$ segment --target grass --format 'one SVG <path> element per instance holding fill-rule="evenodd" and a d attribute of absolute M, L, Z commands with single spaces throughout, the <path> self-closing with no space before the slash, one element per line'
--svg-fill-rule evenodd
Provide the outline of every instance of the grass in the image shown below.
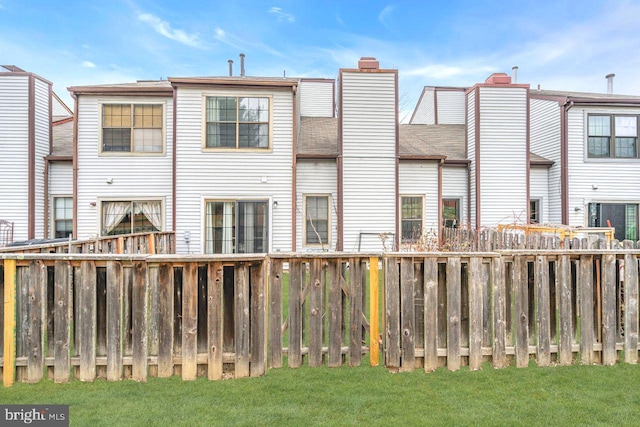
<path fill-rule="evenodd" d="M 411 373 L 391 374 L 383 368 L 308 368 L 270 370 L 265 377 L 213 382 L 201 378 L 194 382 L 184 382 L 178 377 L 167 379 L 150 378 L 148 383 L 143 384 L 130 381 L 111 383 L 101 380 L 91 383 L 55 384 L 48 380 L 35 384 L 17 384 L 10 388 L 0 390 L 0 403 L 5 404 L 70 404 L 70 422 L 74 426 L 224 425 L 440 425 L 636 425 L 640 414 L 640 366 L 621 364 L 612 367 L 592 366 L 578 366 L 539 368 L 533 365 L 527 369 L 508 368 L 496 371 L 486 364 L 481 371 L 470 372 L 465 368 L 455 373 L 442 369 L 428 375 L 419 370 Z"/>

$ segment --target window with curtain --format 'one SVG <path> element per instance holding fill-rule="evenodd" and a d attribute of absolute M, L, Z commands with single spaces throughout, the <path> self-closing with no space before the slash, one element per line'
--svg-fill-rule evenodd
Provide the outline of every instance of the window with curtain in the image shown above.
<path fill-rule="evenodd" d="M 131 153 L 163 153 L 163 106 L 159 104 L 102 104 L 102 152 Z"/>
<path fill-rule="evenodd" d="M 162 231 L 163 219 L 162 202 L 157 200 L 143 201 L 102 201 L 102 235 L 115 235 Z"/>
<path fill-rule="evenodd" d="M 303 233 L 304 239 L 304 245 L 330 245 L 330 195 L 304 195 L 304 213 L 305 217 L 304 224 L 305 229 Z"/>
<path fill-rule="evenodd" d="M 270 115 L 270 99 L 265 97 L 206 97 L 206 135 L 205 148 L 259 149 L 268 149 L 270 145 L 269 131 Z"/>
<path fill-rule="evenodd" d="M 640 154 L 638 150 L 638 116 L 634 115 L 588 115 L 588 158 L 617 158 L 621 159 L 630 158 L 639 158 Z"/>
<path fill-rule="evenodd" d="M 418 241 L 422 235 L 423 213 L 423 196 L 401 196 L 401 229 L 402 243 L 410 243 Z"/>
<path fill-rule="evenodd" d="M 247 253 L 264 253 L 269 251 L 268 232 L 268 201 L 207 201 L 205 207 L 205 253 L 220 254 Z"/>
<path fill-rule="evenodd" d="M 53 206 L 54 204 L 53 215 L 54 226 L 53 228 L 54 238 L 66 238 L 73 234 L 73 197 L 54 197 Z"/>
<path fill-rule="evenodd" d="M 443 226 L 449 228 L 455 228 L 459 227 L 460 221 L 460 199 L 443 199 L 442 202 L 443 207 L 442 208 Z"/>

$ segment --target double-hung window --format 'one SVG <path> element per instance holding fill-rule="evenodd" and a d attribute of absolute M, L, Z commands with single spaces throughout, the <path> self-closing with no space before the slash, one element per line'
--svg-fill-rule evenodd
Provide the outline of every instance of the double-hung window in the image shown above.
<path fill-rule="evenodd" d="M 305 229 L 304 234 L 304 246 L 321 246 L 330 245 L 330 208 L 331 204 L 329 195 L 304 195 L 304 213 L 305 217 L 304 224 Z"/>
<path fill-rule="evenodd" d="M 418 241 L 422 237 L 423 215 L 423 196 L 401 196 L 401 239 L 402 243 L 410 243 Z"/>
<path fill-rule="evenodd" d="M 270 145 L 270 97 L 234 97 L 208 96 L 206 100 L 206 129 L 205 148 L 250 149 L 268 149 Z"/>
<path fill-rule="evenodd" d="M 442 199 L 442 218 L 444 227 L 451 228 L 458 228 L 460 224 L 460 199 Z"/>
<path fill-rule="evenodd" d="M 638 116 L 634 115 L 595 115 L 588 115 L 588 158 L 616 158 L 620 159 L 639 158 L 640 154 L 638 150 Z"/>
<path fill-rule="evenodd" d="M 102 215 L 102 235 L 117 235 L 134 233 L 153 232 L 161 231 L 163 226 L 163 215 L 162 202 L 159 200 L 141 200 L 139 201 L 104 201 L 101 203 Z"/>
<path fill-rule="evenodd" d="M 269 251 L 268 236 L 268 201 L 234 201 L 207 201 L 205 207 L 206 211 L 205 218 L 205 252 L 215 254 L 252 253 L 264 253 Z"/>
<path fill-rule="evenodd" d="M 53 203 L 54 207 L 54 215 L 53 219 L 54 227 L 54 238 L 65 238 L 71 235 L 73 231 L 73 197 L 54 197 Z"/>
<path fill-rule="evenodd" d="M 163 153 L 163 104 L 102 104 L 102 142 L 101 151 L 115 153 Z"/>

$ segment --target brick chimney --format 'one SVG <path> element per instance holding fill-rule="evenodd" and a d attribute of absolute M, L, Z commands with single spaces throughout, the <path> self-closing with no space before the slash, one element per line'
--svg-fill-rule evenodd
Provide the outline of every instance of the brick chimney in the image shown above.
<path fill-rule="evenodd" d="M 510 84 L 511 84 L 511 78 L 508 74 L 504 73 L 494 73 L 486 79 L 485 84 L 491 85 Z"/>
<path fill-rule="evenodd" d="M 358 62 L 358 69 L 361 70 L 378 70 L 379 68 L 379 61 L 377 61 L 375 57 L 361 57 L 361 58 Z"/>

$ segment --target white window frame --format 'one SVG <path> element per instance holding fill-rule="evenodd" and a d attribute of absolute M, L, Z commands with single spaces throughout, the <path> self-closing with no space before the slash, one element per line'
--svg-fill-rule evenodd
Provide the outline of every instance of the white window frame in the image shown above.
<path fill-rule="evenodd" d="M 421 218 L 420 222 L 421 226 L 421 235 L 416 237 L 420 238 L 425 233 L 426 217 L 426 210 L 425 199 L 426 199 L 424 194 L 400 194 L 399 206 L 400 204 L 399 215 L 400 233 L 399 240 L 402 245 L 407 245 L 412 244 L 417 242 L 413 241 L 404 241 L 403 232 L 403 208 L 402 210 L 403 204 L 403 198 L 420 198 L 421 202 Z"/>
<path fill-rule="evenodd" d="M 273 95 L 261 93 L 213 93 L 203 93 L 202 102 L 202 148 L 203 152 L 245 152 L 268 153 L 273 151 L 273 134 L 274 108 Z M 239 147 L 239 127 L 240 123 L 236 115 L 236 147 L 207 147 L 207 98 L 213 97 L 238 98 L 267 98 L 269 103 L 268 139 L 268 147 L 264 148 L 250 147 Z M 255 122 L 259 124 L 264 122 Z M 238 101 L 236 105 L 238 109 Z"/>
<path fill-rule="evenodd" d="M 161 229 L 157 232 L 162 232 L 166 230 L 166 203 L 164 197 L 127 197 L 115 198 L 111 197 L 109 198 L 100 198 L 98 201 L 97 219 L 98 225 L 99 235 L 104 237 L 111 236 L 118 236 L 116 235 L 109 235 L 103 234 L 103 204 L 111 202 L 128 202 L 132 203 L 139 202 L 161 202 L 162 224 Z"/>
<path fill-rule="evenodd" d="M 50 235 L 52 239 L 56 239 L 55 235 L 56 231 L 55 227 L 56 225 L 56 214 L 55 203 L 56 199 L 61 198 L 69 198 L 73 200 L 73 195 L 69 194 L 55 194 L 50 196 L 50 204 L 51 208 L 50 209 L 51 213 L 50 222 Z M 72 209 L 72 215 L 71 219 L 73 224 L 73 206 Z M 71 235 L 73 236 L 73 226 Z"/>
<path fill-rule="evenodd" d="M 112 157 L 157 157 L 166 155 L 166 124 L 167 120 L 166 113 L 166 101 L 139 101 L 137 102 L 129 100 L 110 100 L 108 101 L 100 101 L 98 104 L 98 152 L 99 156 Z M 103 109 L 105 105 L 131 105 L 132 109 L 132 122 L 134 109 L 136 105 L 160 105 L 162 108 L 162 121 L 161 140 L 162 150 L 155 152 L 148 152 L 134 151 L 134 145 L 133 132 L 131 136 L 131 151 L 103 151 Z M 132 125 L 130 129 L 135 129 Z"/>
<path fill-rule="evenodd" d="M 259 197 L 235 198 L 231 197 L 203 197 L 201 207 L 202 205 L 201 226 L 202 224 L 201 240 L 202 244 L 201 251 L 204 254 L 218 254 L 214 252 L 207 252 L 207 203 L 234 203 L 237 209 L 237 203 L 249 202 L 265 203 L 267 210 L 267 219 L 266 230 L 267 234 L 266 239 L 266 252 L 271 252 L 273 236 L 272 230 L 273 216 L 272 203 L 274 203 L 271 198 Z M 237 230 L 235 230 L 236 235 L 232 236 L 234 242 L 233 251 L 229 254 L 237 254 Z M 235 217 L 233 227 L 235 228 L 237 220 Z M 249 252 L 245 254 L 250 254 L 254 252 Z"/>
<path fill-rule="evenodd" d="M 323 249 L 331 247 L 332 243 L 332 197 L 330 193 L 309 193 L 307 194 L 303 194 L 303 213 L 302 224 L 303 228 L 302 235 L 303 247 L 308 248 L 323 248 Z M 307 197 L 327 197 L 327 241 L 323 243 L 307 243 Z"/>
<path fill-rule="evenodd" d="M 636 110 L 633 112 L 627 112 L 618 110 L 614 111 L 610 110 L 585 110 L 583 114 L 584 120 L 584 162 L 601 162 L 605 163 L 610 162 L 625 162 L 636 163 L 640 162 L 640 114 Z M 607 116 L 611 119 L 611 124 L 610 128 L 611 132 L 609 144 L 610 153 L 610 157 L 589 157 L 589 116 Z M 637 133 L 636 140 L 636 157 L 615 157 L 615 140 L 616 136 L 615 129 L 615 117 L 636 117 L 636 129 Z"/>

